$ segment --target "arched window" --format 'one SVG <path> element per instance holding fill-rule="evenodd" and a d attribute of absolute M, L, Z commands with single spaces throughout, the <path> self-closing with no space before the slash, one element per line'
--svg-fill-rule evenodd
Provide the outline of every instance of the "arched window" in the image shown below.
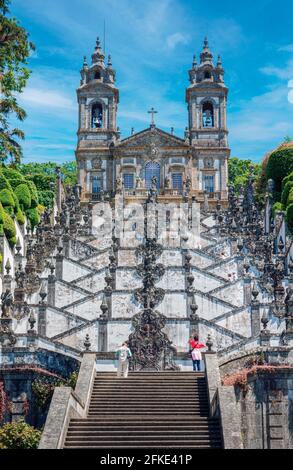
<path fill-rule="evenodd" d="M 204 78 L 207 79 L 211 79 L 211 73 L 208 71 L 206 71 L 204 75 Z"/>
<path fill-rule="evenodd" d="M 92 110 L 92 127 L 93 129 L 98 128 L 102 128 L 103 126 L 103 109 L 101 104 L 97 103 L 93 105 Z"/>
<path fill-rule="evenodd" d="M 94 79 L 98 80 L 96 79 L 101 79 L 101 75 L 100 71 L 96 71 L 94 77 Z"/>
<path fill-rule="evenodd" d="M 205 104 L 204 102 L 202 109 L 202 113 L 203 127 L 208 128 L 213 127 L 214 125 L 214 114 L 213 107 L 212 103 L 208 102 L 206 102 Z"/>
<path fill-rule="evenodd" d="M 157 188 L 159 191 L 160 187 L 160 167 L 159 163 L 155 162 L 148 162 L 145 167 L 145 181 L 146 187 L 148 190 L 151 186 L 152 182 L 152 178 L 155 176 L 157 180 Z"/>

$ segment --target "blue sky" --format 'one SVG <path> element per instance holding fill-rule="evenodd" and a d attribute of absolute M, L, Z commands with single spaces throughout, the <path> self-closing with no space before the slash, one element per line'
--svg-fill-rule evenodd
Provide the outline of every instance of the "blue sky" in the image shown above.
<path fill-rule="evenodd" d="M 188 84 L 188 71 L 191 67 L 193 55 L 201 52 L 204 35 L 208 36 L 211 49 L 215 56 L 220 52 L 226 72 L 225 79 L 230 90 L 229 95 L 228 121 L 230 132 L 229 141 L 233 156 L 259 161 L 265 153 L 276 146 L 287 135 L 293 136 L 293 0 L 248 0 L 244 2 L 209 0 L 12 0 L 11 11 L 28 30 L 37 48 L 30 61 L 30 68 L 33 72 L 21 101 L 29 116 L 23 126 L 26 133 L 26 140 L 24 144 L 24 162 L 35 161 L 47 161 L 62 162 L 74 159 L 77 125 L 76 89 L 80 80 L 79 72 L 85 55 L 90 59 L 98 35 L 103 36 L 103 24 L 106 20 L 106 54 L 111 53 L 113 65 L 117 73 L 117 84 L 120 90 L 120 102 L 118 114 L 118 121 L 123 137 L 129 136 L 132 126 L 138 131 L 148 127 L 150 120 L 147 110 L 154 106 L 159 112 L 156 118 L 157 126 L 168 131 L 173 126 L 177 135 L 182 136 L 187 122 L 187 110 L 185 102 L 185 89 Z"/>

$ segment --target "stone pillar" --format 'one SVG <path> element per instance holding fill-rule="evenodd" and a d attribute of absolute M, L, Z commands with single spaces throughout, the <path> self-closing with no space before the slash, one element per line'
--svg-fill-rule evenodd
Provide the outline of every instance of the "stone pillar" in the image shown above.
<path fill-rule="evenodd" d="M 56 284 L 56 279 L 54 275 L 49 275 L 48 278 L 48 305 L 53 306 L 55 305 Z"/>
<path fill-rule="evenodd" d="M 38 309 L 38 334 L 42 336 L 46 336 L 47 316 L 47 305 L 45 302 L 41 301 L 39 304 Z"/>
<path fill-rule="evenodd" d="M 251 279 L 247 277 L 246 276 L 243 280 L 243 289 L 244 305 L 250 305 L 251 301 Z"/>
<path fill-rule="evenodd" d="M 254 336 L 254 337 L 259 335 L 260 333 L 260 306 L 258 301 L 257 300 L 251 302 L 251 335 Z"/>
<path fill-rule="evenodd" d="M 108 340 L 107 342 L 108 336 L 108 321 L 109 320 L 100 318 L 99 321 L 99 327 L 98 346 L 98 351 L 101 352 L 106 352 L 108 349 Z"/>
<path fill-rule="evenodd" d="M 56 257 L 56 279 L 58 280 L 62 280 L 63 278 L 63 259 L 64 259 L 63 255 L 59 254 L 57 254 Z"/>

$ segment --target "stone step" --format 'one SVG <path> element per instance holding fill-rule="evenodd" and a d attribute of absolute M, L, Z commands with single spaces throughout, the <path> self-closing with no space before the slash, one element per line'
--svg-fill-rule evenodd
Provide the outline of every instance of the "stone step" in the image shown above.
<path fill-rule="evenodd" d="M 162 437 L 166 436 L 170 437 L 179 436 L 183 437 L 188 436 L 196 436 L 200 435 L 202 437 L 218 435 L 218 429 L 187 429 L 183 428 L 181 429 L 170 430 L 164 429 L 163 430 L 151 429 L 148 430 L 144 429 L 140 430 L 136 429 L 131 430 L 129 429 L 114 430 L 110 431 L 100 430 L 82 430 L 78 429 L 72 430 L 70 429 L 67 434 L 67 437 L 100 437 L 103 439 L 106 437 L 113 437 L 118 436 L 122 438 L 129 438 L 134 436 L 138 438 L 144 438 L 145 436 Z"/>
<path fill-rule="evenodd" d="M 83 448 L 84 449 L 100 449 L 102 450 L 115 448 L 116 449 L 149 449 L 149 445 L 142 445 L 140 443 L 136 445 L 128 444 L 126 445 L 128 446 L 122 445 L 111 444 L 106 447 L 103 445 L 90 445 L 86 446 L 77 444 L 78 445 L 74 445 L 70 444 L 64 446 L 64 450 L 71 450 Z M 198 444 L 200 445 L 192 444 L 187 445 L 189 446 L 172 444 L 170 445 L 164 445 L 165 449 L 198 449 L 202 450 L 206 449 L 215 448 L 221 449 L 223 444 L 212 444 L 214 445 L 206 444 Z M 160 449 L 162 448 L 161 444 L 152 445 L 152 449 Z"/>
<path fill-rule="evenodd" d="M 116 415 L 112 417 L 108 415 L 100 415 L 96 417 L 88 417 L 84 419 L 72 419 L 69 423 L 78 424 L 82 424 L 86 425 L 88 424 L 103 425 L 105 422 L 105 425 L 112 424 L 116 425 L 120 425 L 120 420 L 122 423 L 143 425 L 146 424 L 153 424 L 162 423 L 161 416 L 154 415 L 149 418 L 144 415 L 143 416 L 139 415 L 129 417 L 129 419 L 125 420 L 125 416 L 123 414 L 122 416 Z M 167 425 L 174 423 L 184 423 L 193 424 L 202 423 L 219 424 L 219 420 L 215 418 L 205 417 L 200 417 L 196 415 L 192 414 L 190 416 L 170 415 L 165 417 L 163 423 Z"/>
<path fill-rule="evenodd" d="M 153 378 L 160 377 L 171 377 L 177 379 L 184 377 L 202 378 L 206 376 L 204 372 L 195 372 L 191 371 L 181 372 L 169 372 L 165 371 L 167 372 L 129 372 L 128 377 L 128 378 L 137 377 L 142 378 L 149 377 Z M 117 372 L 97 372 L 97 373 L 95 378 L 98 379 L 100 377 L 117 377 Z"/>
<path fill-rule="evenodd" d="M 124 410 L 126 411 L 119 410 L 119 415 L 130 416 L 135 416 L 139 413 L 143 419 L 144 416 L 152 416 L 154 412 L 150 410 Z M 172 415 L 180 414 L 182 417 L 187 416 L 191 414 L 195 416 L 208 416 L 209 414 L 208 410 L 192 410 L 192 412 L 187 410 L 186 411 L 182 410 L 174 411 Z M 108 416 L 113 416 L 113 410 L 109 409 L 110 410 L 89 410 L 88 416 L 99 416 L 108 414 Z M 164 416 L 164 420 L 166 415 L 170 416 L 170 410 L 164 411 L 165 410 L 159 411 L 156 410 L 156 415 L 159 416 L 159 415 Z"/>
<path fill-rule="evenodd" d="M 95 441 L 95 438 L 91 439 L 87 438 L 83 439 L 78 438 L 74 438 L 66 439 L 65 447 L 70 447 L 74 446 L 78 448 L 78 447 L 89 448 L 106 448 L 115 448 L 119 446 L 124 446 L 127 448 L 132 447 L 146 447 L 151 448 L 155 446 L 160 448 L 165 447 L 163 448 L 169 447 L 173 448 L 175 446 L 188 448 L 192 445 L 199 447 L 205 446 L 206 447 L 221 447 L 221 439 L 196 438 L 193 437 L 189 440 L 185 438 L 180 440 L 181 439 L 165 439 L 163 440 L 160 438 L 156 440 L 152 438 L 143 441 L 130 439 L 130 442 L 126 440 L 106 440 L 102 441 L 99 439 Z"/>
<path fill-rule="evenodd" d="M 69 428 L 69 432 L 83 432 L 83 430 L 87 432 L 120 432 L 121 429 L 124 432 L 128 431 L 145 432 L 152 431 L 156 432 L 163 431 L 189 431 L 210 430 L 214 430 L 218 431 L 220 428 L 219 423 L 212 424 L 199 424 L 187 425 L 183 423 L 176 425 L 166 424 L 168 425 L 149 424 L 141 423 L 137 422 L 129 425 L 128 420 L 124 422 L 121 427 L 121 422 L 116 425 L 105 423 L 107 424 L 99 423 L 91 424 L 87 423 L 83 424 L 70 424 Z"/>

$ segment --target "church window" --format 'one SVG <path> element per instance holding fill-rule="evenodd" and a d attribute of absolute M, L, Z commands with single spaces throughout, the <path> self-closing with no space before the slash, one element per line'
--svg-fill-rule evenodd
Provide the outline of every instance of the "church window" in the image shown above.
<path fill-rule="evenodd" d="M 95 74 L 94 78 L 97 80 L 97 79 L 101 79 L 101 75 L 100 71 L 96 71 Z"/>
<path fill-rule="evenodd" d="M 182 173 L 172 173 L 172 181 L 173 189 L 183 190 L 183 186 Z"/>
<path fill-rule="evenodd" d="M 211 103 L 207 102 L 203 104 L 202 112 L 203 118 L 203 127 L 208 128 L 210 128 L 214 126 L 214 115 L 213 106 Z"/>
<path fill-rule="evenodd" d="M 184 161 L 182 157 L 175 157 L 171 158 L 171 164 L 184 164 Z"/>
<path fill-rule="evenodd" d="M 92 178 L 92 191 L 93 195 L 96 195 L 100 193 L 103 188 L 103 183 L 102 174 L 97 174 L 99 175 L 94 175 Z"/>
<path fill-rule="evenodd" d="M 160 188 L 160 167 L 159 163 L 155 162 L 148 162 L 145 167 L 145 177 L 146 189 L 150 189 L 152 182 L 152 178 L 156 176 L 156 182 L 158 191 Z"/>
<path fill-rule="evenodd" d="M 204 75 L 204 78 L 207 79 L 211 79 L 211 73 L 208 71 L 206 71 Z"/>
<path fill-rule="evenodd" d="M 102 128 L 103 126 L 103 108 L 101 104 L 97 103 L 98 104 L 94 104 L 92 108 L 92 127 L 93 129 L 98 128 Z"/>
<path fill-rule="evenodd" d="M 132 173 L 124 173 L 123 176 L 124 188 L 127 189 L 133 189 L 134 187 L 134 174 Z"/>
<path fill-rule="evenodd" d="M 135 159 L 133 158 L 123 158 L 122 160 L 122 164 L 135 164 Z"/>
<path fill-rule="evenodd" d="M 209 193 L 214 193 L 214 176 L 212 175 L 204 175 L 204 190 Z"/>

